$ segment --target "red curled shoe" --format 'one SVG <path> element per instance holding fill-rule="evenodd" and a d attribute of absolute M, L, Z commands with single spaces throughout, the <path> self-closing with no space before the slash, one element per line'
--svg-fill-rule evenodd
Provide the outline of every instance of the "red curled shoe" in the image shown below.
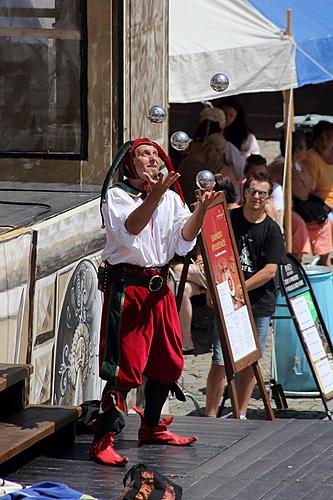
<path fill-rule="evenodd" d="M 114 446 L 115 439 L 114 438 L 115 433 L 111 432 L 107 432 L 98 442 L 93 442 L 90 448 L 90 457 L 97 462 L 108 465 L 121 466 L 125 465 L 128 461 L 128 457 L 122 457 L 115 451 Z"/>
<path fill-rule="evenodd" d="M 180 436 L 168 430 L 167 426 L 171 424 L 173 420 L 173 417 L 167 417 L 161 420 L 160 420 L 159 424 L 154 427 L 150 427 L 145 423 L 144 416 L 144 412 L 142 409 L 135 407 L 131 407 L 140 415 L 141 421 L 141 425 L 138 432 L 138 436 L 140 443 L 145 444 L 160 444 L 180 446 L 184 446 L 189 445 L 197 441 L 197 436 L 186 437 Z"/>

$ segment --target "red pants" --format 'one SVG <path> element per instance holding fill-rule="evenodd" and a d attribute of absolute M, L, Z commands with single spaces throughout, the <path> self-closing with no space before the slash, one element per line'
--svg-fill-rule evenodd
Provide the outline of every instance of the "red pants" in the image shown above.
<path fill-rule="evenodd" d="M 182 339 L 180 324 L 174 296 L 166 284 L 157 292 L 152 292 L 141 286 L 125 286 L 120 283 L 112 283 L 105 292 L 102 317 L 100 345 L 100 376 L 108 382 L 116 390 L 127 390 L 139 386 L 142 382 L 142 375 L 161 384 L 166 384 L 176 381 L 180 376 L 183 368 Z M 144 274 L 154 275 L 153 269 L 144 270 Z"/>

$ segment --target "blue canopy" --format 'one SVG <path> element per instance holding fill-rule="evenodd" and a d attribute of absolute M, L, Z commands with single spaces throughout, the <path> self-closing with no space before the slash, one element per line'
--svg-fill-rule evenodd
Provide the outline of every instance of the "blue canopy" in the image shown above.
<path fill-rule="evenodd" d="M 333 4 L 332 0 L 318 0 L 315 2 L 312 0 L 277 0 L 273 1 L 261 0 L 250 0 L 251 4 L 276 25 L 284 29 L 286 25 L 286 12 L 289 7 L 292 12 L 292 32 L 294 40 L 296 44 L 296 69 L 298 86 L 302 86 L 306 84 L 317 83 L 333 80 Z"/>

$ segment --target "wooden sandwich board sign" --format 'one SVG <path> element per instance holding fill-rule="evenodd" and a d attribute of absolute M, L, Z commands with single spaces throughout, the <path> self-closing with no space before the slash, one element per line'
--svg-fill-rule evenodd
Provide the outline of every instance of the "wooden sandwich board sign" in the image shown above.
<path fill-rule="evenodd" d="M 252 367 L 263 401 L 268 419 L 273 420 L 274 416 L 266 390 L 258 362 L 261 356 L 261 352 L 251 308 L 242 270 L 239 260 L 237 248 L 224 195 L 222 192 L 220 197 L 208 207 L 201 233 L 201 244 L 207 282 L 212 296 L 224 358 L 226 374 L 234 417 L 239 419 L 239 407 L 235 384 L 235 374 L 248 367 Z"/>
<path fill-rule="evenodd" d="M 332 419 L 331 413 L 326 403 L 333 398 L 333 346 L 314 293 L 308 278 L 302 266 L 293 255 L 288 253 L 287 255 L 288 263 L 279 266 L 281 288 L 284 295 L 300 341 L 325 408 L 328 418 Z"/>

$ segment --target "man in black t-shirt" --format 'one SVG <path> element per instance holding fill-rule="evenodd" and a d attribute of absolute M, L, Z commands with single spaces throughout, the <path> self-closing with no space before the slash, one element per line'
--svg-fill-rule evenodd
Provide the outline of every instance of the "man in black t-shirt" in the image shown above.
<path fill-rule="evenodd" d="M 272 180 L 265 174 L 259 174 L 248 177 L 244 187 L 245 204 L 241 207 L 231 210 L 230 215 L 242 269 L 251 304 L 262 354 L 264 350 L 268 334 L 270 319 L 275 309 L 276 292 L 274 281 L 278 265 L 286 262 L 285 248 L 282 235 L 279 226 L 265 213 L 265 205 L 270 199 L 272 191 Z M 206 402 L 206 416 L 216 416 L 221 399 L 225 381 L 225 371 L 224 364 L 219 336 L 217 331 L 213 339 L 213 354 L 212 365 L 207 379 Z M 236 383 L 240 414 L 240 418 L 246 418 L 246 412 L 255 382 L 253 371 L 251 366 L 238 373 Z"/>

